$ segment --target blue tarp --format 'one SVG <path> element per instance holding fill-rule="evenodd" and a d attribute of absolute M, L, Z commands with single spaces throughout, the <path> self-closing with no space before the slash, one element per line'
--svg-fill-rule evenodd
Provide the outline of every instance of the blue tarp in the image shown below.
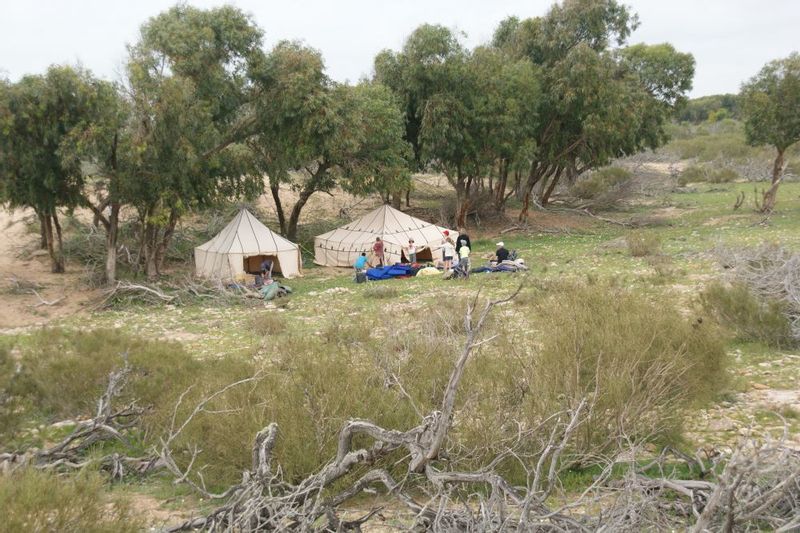
<path fill-rule="evenodd" d="M 383 280 L 403 276 L 409 276 L 414 274 L 414 270 L 409 264 L 398 264 L 387 266 L 367 269 L 367 278 L 370 280 Z"/>

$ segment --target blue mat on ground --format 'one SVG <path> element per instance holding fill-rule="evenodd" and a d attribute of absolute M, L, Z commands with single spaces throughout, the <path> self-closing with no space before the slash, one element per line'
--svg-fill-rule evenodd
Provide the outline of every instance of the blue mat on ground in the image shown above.
<path fill-rule="evenodd" d="M 397 264 L 381 267 L 371 268 L 367 270 L 367 278 L 370 280 L 383 280 L 403 276 L 409 276 L 413 274 L 414 270 L 410 265 L 402 264 Z"/>

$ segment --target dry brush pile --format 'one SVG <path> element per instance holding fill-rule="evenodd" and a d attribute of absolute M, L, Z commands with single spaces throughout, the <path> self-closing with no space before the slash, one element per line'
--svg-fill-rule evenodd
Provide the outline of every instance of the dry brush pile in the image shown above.
<path fill-rule="evenodd" d="M 797 526 L 799 458 L 781 443 L 752 434 L 735 450 L 720 450 L 707 457 L 692 457 L 665 445 L 655 454 L 651 443 L 675 442 L 682 420 L 696 403 L 705 402 L 724 373 L 724 351 L 715 330 L 703 322 L 688 321 L 675 310 L 603 284 L 529 288 L 515 299 L 470 300 L 461 321 L 430 311 L 429 329 L 378 341 L 358 326 L 333 321 L 316 336 L 276 332 L 274 357 L 266 364 L 232 360 L 196 362 L 177 346 L 129 341 L 117 334 L 70 334 L 50 331 L 51 338 L 31 343 L 39 356 L 30 364 L 23 348 L 14 384 L 3 383 L 1 415 L 38 411 L 55 419 L 86 409 L 86 391 L 95 390 L 101 398 L 91 419 L 75 421 L 72 431 L 54 446 L 24 449 L 2 456 L 6 468 L 20 472 L 30 468 L 60 472 L 98 465 L 117 477 L 161 473 L 218 503 L 215 509 L 173 526 L 171 530 L 355 530 L 386 511 L 380 506 L 348 519 L 354 498 L 366 490 L 380 490 L 387 505 L 406 509 L 405 527 L 422 530 L 631 531 L 652 528 L 734 529 L 789 528 Z M 68 368 L 73 368 L 70 385 L 59 402 L 49 386 Z M 578 488 L 563 485 L 566 473 L 591 468 L 595 474 Z M 15 436 L 3 435 L 4 441 L 25 448 L 24 423 L 18 421 Z M 513 321 L 521 315 L 531 315 L 535 330 Z M 127 363 L 113 353 L 124 346 Z M 6 350 L 2 365 L 14 358 Z M 66 402 L 72 393 L 83 401 Z"/>

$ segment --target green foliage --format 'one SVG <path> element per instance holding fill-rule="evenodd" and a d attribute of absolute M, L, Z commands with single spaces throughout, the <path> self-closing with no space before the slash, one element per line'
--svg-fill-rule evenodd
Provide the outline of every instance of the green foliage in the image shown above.
<path fill-rule="evenodd" d="M 0 507 L 3 511 L 3 518 L 0 522 L 0 533 L 15 533 L 23 531 L 47 531 L 101 533 L 133 533 L 143 530 L 145 526 L 141 519 L 126 502 L 118 498 L 109 497 L 104 488 L 104 480 L 99 474 L 85 472 L 76 476 L 62 477 L 53 474 L 32 469 L 27 469 L 0 476 Z"/>
<path fill-rule="evenodd" d="M 111 372 L 122 367 L 126 356 L 134 370 L 120 402 L 137 399 L 140 405 L 155 408 L 155 413 L 145 425 L 144 430 L 153 429 L 157 419 L 164 420 L 174 401 L 183 389 L 191 384 L 202 365 L 188 354 L 176 343 L 151 341 L 133 338 L 114 330 L 103 330 L 76 332 L 58 329 L 43 329 L 19 343 L 19 371 L 1 393 L 11 394 L 25 405 L 25 418 L 55 420 L 87 416 L 94 412 L 96 402 L 105 389 Z"/>
<path fill-rule="evenodd" d="M 790 346 L 794 343 L 789 322 L 785 303 L 756 296 L 743 282 L 730 285 L 714 282 L 704 289 L 700 296 L 700 303 L 703 310 L 722 325 L 730 329 L 739 341 L 760 341 L 770 346 L 781 348 Z"/>
<path fill-rule="evenodd" d="M 661 244 L 661 240 L 657 233 L 641 231 L 632 231 L 625 235 L 625 238 L 629 253 L 633 257 L 642 257 L 655 254 L 660 250 Z"/>
<path fill-rule="evenodd" d="M 384 194 L 409 187 L 408 161 L 412 158 L 410 147 L 403 139 L 405 123 L 397 101 L 389 89 L 378 83 L 363 82 L 355 86 L 335 84 L 326 77 L 321 57 L 317 51 L 293 42 L 281 42 L 273 48 L 255 74 L 264 89 L 257 106 L 257 134 L 249 144 L 255 150 L 255 165 L 269 176 L 271 192 L 276 203 L 281 230 L 289 239 L 295 239 L 301 211 L 308 199 L 317 191 L 330 191 L 338 187 L 360 196 L 376 191 Z M 280 183 L 288 183 L 301 194 L 287 216 L 280 198 Z"/>
<path fill-rule="evenodd" d="M 677 116 L 677 120 L 699 124 L 705 122 L 717 122 L 726 118 L 739 118 L 739 107 L 738 96 L 734 94 L 722 94 L 705 96 L 688 100 L 681 108 Z"/>
<path fill-rule="evenodd" d="M 724 339 L 712 324 L 687 319 L 674 307 L 662 301 L 655 304 L 643 296 L 599 283 L 590 286 L 568 285 L 549 292 L 537 307 L 542 318 L 539 328 L 549 333 L 541 338 L 543 343 L 531 386 L 536 395 L 529 400 L 540 404 L 539 411 L 543 412 L 562 402 L 574 406 L 582 397 L 596 402 L 591 419 L 582 427 L 580 438 L 582 449 L 596 453 L 609 444 L 608 439 L 621 432 L 634 437 L 656 440 L 677 438 L 685 407 L 710 401 L 727 380 Z"/>
<path fill-rule="evenodd" d="M 739 174 L 734 170 L 730 168 L 712 168 L 702 165 L 690 165 L 681 172 L 678 178 L 678 185 L 685 186 L 691 183 L 705 182 L 718 184 L 721 183 L 730 183 L 736 181 L 740 178 Z"/>
<path fill-rule="evenodd" d="M 742 110 L 745 121 L 745 131 L 749 144 L 774 146 L 780 153 L 800 139 L 800 54 L 795 52 L 786 58 L 773 61 L 764 66 L 760 72 L 743 85 L 740 97 Z"/>
<path fill-rule="evenodd" d="M 597 199 L 632 179 L 632 175 L 628 170 L 618 167 L 607 167 L 590 174 L 588 177 L 577 182 L 570 188 L 570 194 L 581 199 Z"/>

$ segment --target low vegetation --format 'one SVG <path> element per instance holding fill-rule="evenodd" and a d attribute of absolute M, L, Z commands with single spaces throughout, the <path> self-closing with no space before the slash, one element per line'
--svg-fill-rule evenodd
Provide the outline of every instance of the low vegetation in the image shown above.
<path fill-rule="evenodd" d="M 618 167 L 607 167 L 591 173 L 588 177 L 578 180 L 570 189 L 570 194 L 578 198 L 588 200 L 598 200 L 615 190 L 620 188 L 631 180 L 632 174 L 629 170 Z"/>
<path fill-rule="evenodd" d="M 628 232 L 625 238 L 629 253 L 633 257 L 642 257 L 657 254 L 661 246 L 661 239 L 657 234 L 640 230 Z"/>
<path fill-rule="evenodd" d="M 140 514 L 136 513 L 123 499 L 108 496 L 105 487 L 106 482 L 101 475 L 91 472 L 84 472 L 75 476 L 66 477 L 31 469 L 0 475 L 0 508 L 3 512 L 0 528 L 1 533 L 15 533 L 23 531 L 77 531 L 89 533 L 131 533 L 143 531 L 145 525 Z"/>
<path fill-rule="evenodd" d="M 716 319 L 719 323 L 733 332 L 739 341 L 759 341 L 778 348 L 791 346 L 795 342 L 787 315 L 787 307 L 785 303 L 772 299 L 761 298 L 752 293 L 748 286 L 741 281 L 728 285 L 716 282 L 709 285 L 700 295 L 700 302 L 705 312 Z"/>

